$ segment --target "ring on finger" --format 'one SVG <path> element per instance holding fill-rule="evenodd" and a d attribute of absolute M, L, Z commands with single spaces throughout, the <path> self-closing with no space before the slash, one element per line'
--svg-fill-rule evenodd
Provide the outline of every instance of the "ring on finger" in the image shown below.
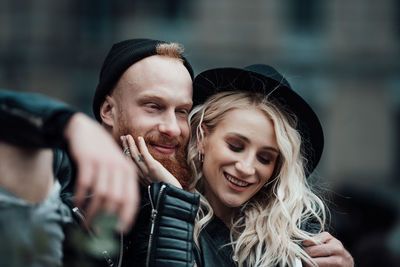
<path fill-rule="evenodd" d="M 139 154 L 138 157 L 138 162 L 143 162 L 143 158 L 141 154 Z"/>
<path fill-rule="evenodd" d="M 131 155 L 129 147 L 125 147 L 127 148 L 124 148 L 123 153 L 127 155 Z"/>

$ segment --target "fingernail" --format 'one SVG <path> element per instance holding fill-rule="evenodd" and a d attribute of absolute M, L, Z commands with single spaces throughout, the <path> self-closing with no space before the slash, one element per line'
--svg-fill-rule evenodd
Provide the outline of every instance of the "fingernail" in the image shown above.
<path fill-rule="evenodd" d="M 123 233 L 126 231 L 126 227 L 124 223 L 123 222 L 119 220 L 117 224 L 116 225 L 116 230 L 120 232 L 124 232 Z"/>

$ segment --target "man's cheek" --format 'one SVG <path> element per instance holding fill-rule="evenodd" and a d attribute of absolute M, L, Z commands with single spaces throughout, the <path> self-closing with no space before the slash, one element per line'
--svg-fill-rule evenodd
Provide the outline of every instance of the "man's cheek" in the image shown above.
<path fill-rule="evenodd" d="M 183 135 L 183 142 L 182 146 L 186 146 L 189 140 L 190 134 L 189 130 L 188 128 L 187 133 L 186 131 Z"/>

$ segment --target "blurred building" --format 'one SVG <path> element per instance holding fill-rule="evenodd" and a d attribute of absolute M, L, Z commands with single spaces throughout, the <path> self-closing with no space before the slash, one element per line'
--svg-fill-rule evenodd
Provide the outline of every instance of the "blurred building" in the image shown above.
<path fill-rule="evenodd" d="M 211 0 L 145 0 L 127 1 L 87 0 L 83 1 L 57 0 L 1 0 L 0 8 L 0 88 L 41 92 L 59 98 L 91 114 L 90 105 L 101 64 L 112 43 L 126 38 L 145 37 L 181 42 L 185 45 L 187 55 L 197 73 L 207 68 L 222 66 L 243 66 L 255 63 L 269 63 L 284 73 L 294 88 L 310 102 L 319 114 L 325 130 L 326 148 L 317 173 L 318 184 L 332 192 L 330 197 L 337 205 L 332 205 L 333 225 L 337 234 L 357 258 L 361 266 L 379 266 L 367 257 L 360 259 L 359 255 L 375 256 L 364 252 L 376 249 L 371 244 L 379 242 L 383 257 L 390 260 L 391 255 L 400 256 L 400 225 L 398 217 L 400 206 L 400 172 L 397 167 L 400 162 L 400 31 L 400 2 L 395 0 L 361 1 L 273 0 L 269 1 Z"/>

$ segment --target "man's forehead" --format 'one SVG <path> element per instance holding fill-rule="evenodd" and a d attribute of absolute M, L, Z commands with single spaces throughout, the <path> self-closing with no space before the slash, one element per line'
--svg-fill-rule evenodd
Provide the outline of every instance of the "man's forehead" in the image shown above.
<path fill-rule="evenodd" d="M 177 66 L 182 67 L 183 67 L 182 70 L 184 70 L 190 75 L 188 71 L 184 65 L 182 60 L 178 58 L 173 58 L 168 56 L 160 55 L 155 55 L 144 58 L 130 66 L 127 70 L 128 71 L 129 70 L 133 72 L 157 72 L 164 68 L 176 68 Z"/>
<path fill-rule="evenodd" d="M 144 59 L 134 64 L 125 71 L 120 80 L 121 85 L 124 87 L 128 87 L 141 94 L 154 94 L 152 95 L 163 94 L 168 95 L 170 94 L 175 95 L 176 98 L 180 97 L 185 98 L 192 98 L 193 90 L 191 77 L 185 66 L 183 64 L 179 59 L 156 55 Z"/>

